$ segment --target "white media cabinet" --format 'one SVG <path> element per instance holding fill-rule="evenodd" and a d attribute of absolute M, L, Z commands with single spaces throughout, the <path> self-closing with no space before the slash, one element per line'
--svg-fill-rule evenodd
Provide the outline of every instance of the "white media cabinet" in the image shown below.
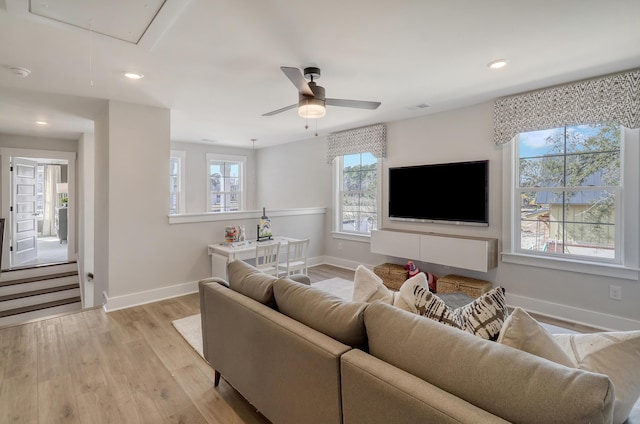
<path fill-rule="evenodd" d="M 396 257 L 471 270 L 485 272 L 496 267 L 498 263 L 498 240 L 494 238 L 487 238 L 431 233 L 424 233 L 399 230 L 386 230 L 373 230 L 371 234 L 371 252 Z"/>

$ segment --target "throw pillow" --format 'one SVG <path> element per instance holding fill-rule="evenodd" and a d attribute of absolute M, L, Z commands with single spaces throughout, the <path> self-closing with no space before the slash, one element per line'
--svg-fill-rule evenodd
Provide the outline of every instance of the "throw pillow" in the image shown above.
<path fill-rule="evenodd" d="M 354 289 L 352 299 L 354 301 L 371 303 L 378 300 L 388 304 L 392 304 L 394 297 L 393 292 L 384 285 L 383 280 L 372 271 L 363 265 L 359 265 L 355 271 L 354 280 Z"/>
<path fill-rule="evenodd" d="M 579 369 L 607 375 L 613 384 L 615 396 L 614 409 L 614 424 L 620 424 L 626 421 L 634 405 L 640 397 L 640 330 L 633 331 L 605 332 L 586 334 L 555 334 L 554 338 L 565 351 Z"/>
<path fill-rule="evenodd" d="M 535 355 L 569 367 L 574 367 L 574 363 L 555 339 L 551 333 L 542 326 L 524 310 L 516 306 L 504 322 L 502 328 L 498 337 L 497 342 Z"/>
<path fill-rule="evenodd" d="M 439 297 L 429 291 L 428 283 L 423 272 L 421 280 L 412 281 L 408 280 L 400 287 L 401 298 L 410 306 L 413 312 L 442 323 L 465 331 L 480 337 L 491 340 L 496 340 L 504 322 L 509 315 L 506 304 L 505 291 L 503 287 L 497 287 L 484 294 L 470 303 L 456 309 L 451 308 Z"/>

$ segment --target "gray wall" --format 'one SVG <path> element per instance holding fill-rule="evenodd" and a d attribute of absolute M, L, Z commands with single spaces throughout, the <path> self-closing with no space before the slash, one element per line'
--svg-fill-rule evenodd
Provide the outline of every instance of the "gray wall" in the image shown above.
<path fill-rule="evenodd" d="M 493 102 L 412 119 L 387 123 L 387 157 L 383 163 L 383 228 L 496 238 L 503 242 L 502 223 L 505 207 L 502 198 L 502 172 L 511 164 L 503 163 L 502 148 L 493 144 Z M 427 263 L 419 263 L 420 267 L 437 275 L 458 274 L 487 280 L 505 287 L 510 304 L 527 306 L 530 310 L 604 328 L 627 329 L 640 329 L 640 285 L 638 281 L 500 262 L 498 267 L 486 273 L 475 272 Z M 390 166 L 409 165 L 479 159 L 490 159 L 490 223 L 488 227 L 470 227 L 441 224 L 405 223 L 387 220 L 386 175 Z M 330 231 L 333 212 L 330 183 L 332 176 L 331 166 L 324 165 L 326 150 L 326 136 L 289 145 L 266 149 L 259 154 L 258 191 L 262 199 L 277 199 L 288 207 L 304 207 L 316 202 L 328 208 L 324 252 L 327 261 L 341 266 L 354 267 L 361 262 L 371 266 L 386 262 L 404 263 L 408 258 L 387 257 L 369 253 L 369 243 L 334 237 Z M 609 284 L 622 286 L 623 301 L 609 299 Z M 308 176 L 304 180 L 304 192 L 300 192 L 300 175 L 302 164 L 293 165 L 302 157 Z M 269 175 L 272 169 L 277 169 L 277 176 Z M 417 181 L 416 195 L 420 195 L 420 187 Z M 262 168 L 266 162 L 270 165 L 268 169 Z M 432 202 L 437 203 L 438 199 L 426 199 Z"/>

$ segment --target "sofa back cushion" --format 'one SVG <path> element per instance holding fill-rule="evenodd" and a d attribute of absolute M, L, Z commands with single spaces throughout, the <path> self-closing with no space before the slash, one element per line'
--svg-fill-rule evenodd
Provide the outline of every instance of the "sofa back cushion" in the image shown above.
<path fill-rule="evenodd" d="M 572 368 L 475 336 L 460 330 L 429 319 L 406 312 L 377 301 L 364 311 L 370 353 L 375 356 L 479 407 L 512 422 L 565 423 L 610 423 L 613 415 L 613 386 L 606 376 Z"/>
<path fill-rule="evenodd" d="M 364 311 L 368 304 L 361 302 L 348 302 L 336 296 L 313 287 L 305 285 L 286 279 L 278 279 L 273 286 L 275 299 L 278 310 L 282 313 L 351 347 L 364 347 L 366 343 L 366 334 L 363 319 Z"/>
<path fill-rule="evenodd" d="M 273 308 L 275 305 L 275 301 L 273 291 L 273 285 L 277 277 L 264 273 L 253 266 L 241 260 L 234 260 L 229 263 L 227 267 L 227 272 L 229 280 L 229 287 L 233 290 L 261 303 Z"/>

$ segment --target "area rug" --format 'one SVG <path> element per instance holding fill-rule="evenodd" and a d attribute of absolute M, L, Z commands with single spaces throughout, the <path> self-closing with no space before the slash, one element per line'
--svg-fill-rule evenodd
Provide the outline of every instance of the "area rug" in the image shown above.
<path fill-rule="evenodd" d="M 350 301 L 352 300 L 354 287 L 353 282 L 348 280 L 336 277 L 311 284 L 312 286 L 337 296 L 345 300 Z"/>
<path fill-rule="evenodd" d="M 199 355 L 203 357 L 203 346 L 201 326 L 201 316 L 199 313 L 194 315 L 172 321 L 172 324 L 178 332 Z"/>

